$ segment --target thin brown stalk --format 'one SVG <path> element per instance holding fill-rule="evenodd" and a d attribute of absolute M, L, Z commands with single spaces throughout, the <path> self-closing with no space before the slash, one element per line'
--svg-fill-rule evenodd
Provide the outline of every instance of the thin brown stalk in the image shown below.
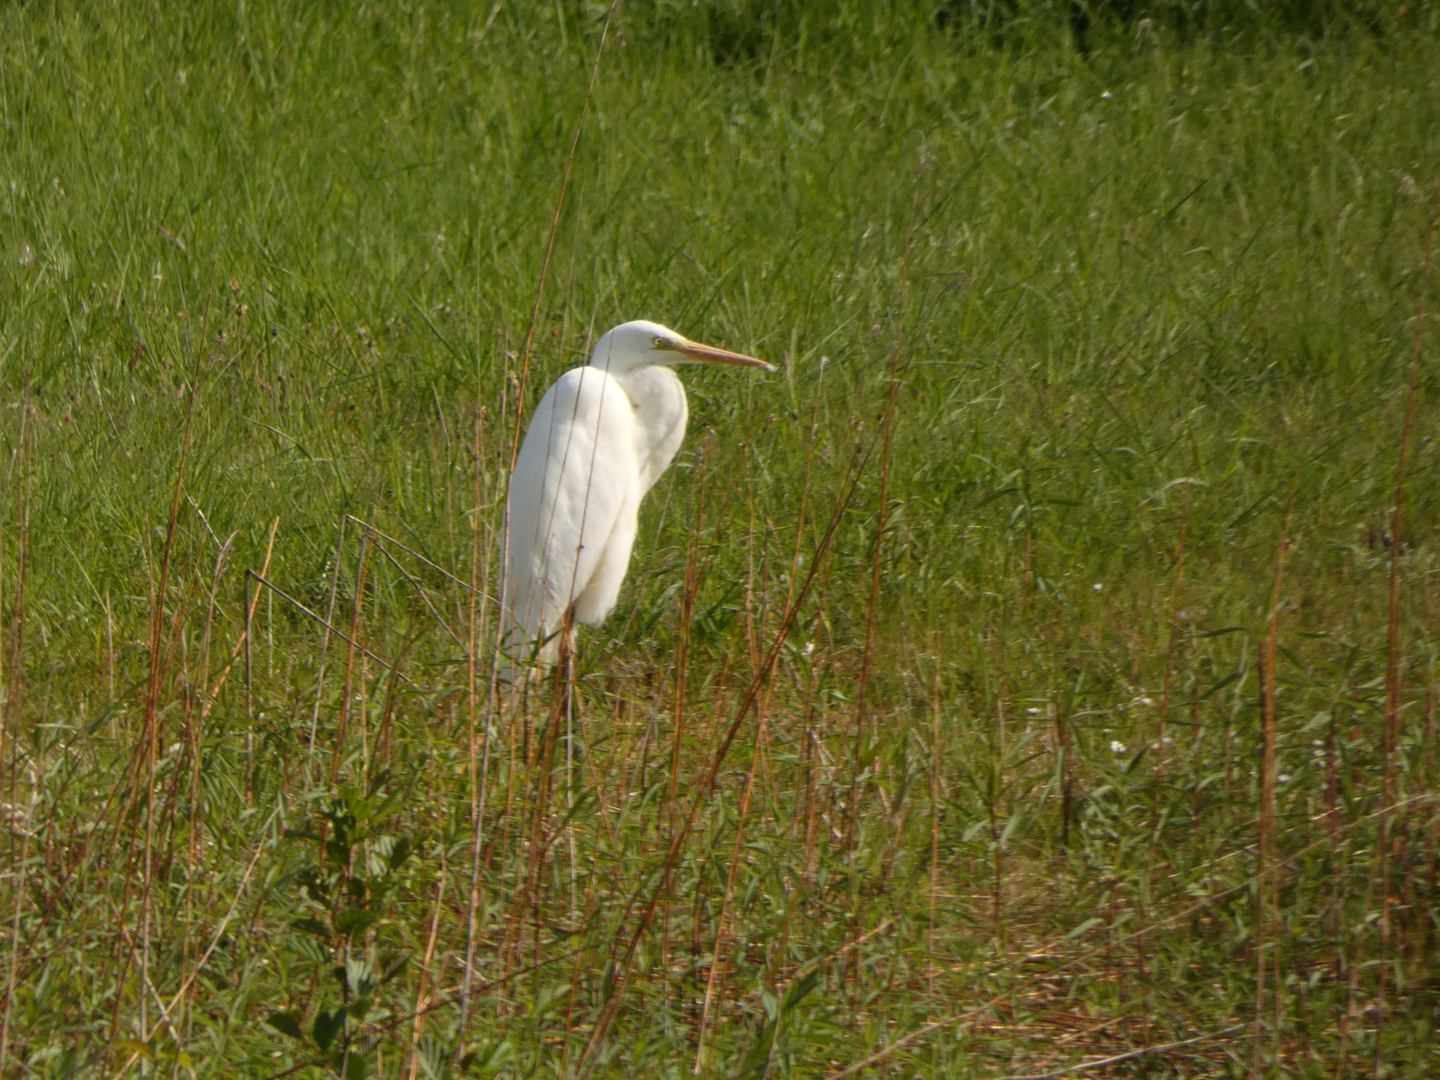
<path fill-rule="evenodd" d="M 1003 881 L 1004 847 L 1003 838 L 998 819 L 1004 783 L 1003 770 L 1006 753 L 1005 701 L 1002 694 L 997 696 L 997 747 L 987 805 L 990 829 L 994 851 L 992 895 L 993 938 L 1002 954 L 1007 950 L 1007 935 L 1003 915 Z"/>
<path fill-rule="evenodd" d="M 927 944 L 928 960 L 927 977 L 929 993 L 933 999 L 936 993 L 936 977 L 937 969 L 935 957 L 939 868 L 941 736 L 941 685 L 943 633 L 937 629 L 932 636 L 932 650 L 934 662 L 932 697 L 932 755 L 930 785 L 931 819 L 931 852 L 930 879 L 928 883 L 929 923 L 927 930 Z"/>
<path fill-rule="evenodd" d="M 524 344 L 515 407 L 516 420 L 508 471 L 513 473 L 523 431 L 524 409 L 534 335 L 539 321 L 545 286 L 561 219 L 575 156 L 585 125 L 612 19 L 620 6 L 622 0 L 611 0 L 594 57 L 588 85 L 567 158 L 536 290 L 535 300 Z"/>
<path fill-rule="evenodd" d="M 322 622 L 325 628 L 322 637 L 316 677 L 316 690 L 308 743 L 309 753 L 313 756 L 323 694 L 327 655 L 334 615 L 334 609 L 337 596 L 346 522 L 350 515 L 342 515 L 337 532 L 331 584 L 325 616 Z"/>
<path fill-rule="evenodd" d="M 1169 616 L 1169 628 L 1165 666 L 1162 679 L 1161 698 L 1157 727 L 1152 819 L 1151 857 L 1152 863 L 1161 825 L 1161 803 L 1167 763 L 1167 723 L 1179 622 L 1179 601 L 1182 586 L 1186 547 L 1190 485 L 1187 481 L 1184 485 L 1175 574 Z"/>
<path fill-rule="evenodd" d="M 1360 1014 L 1356 1007 L 1361 970 L 1360 956 L 1364 927 L 1344 930 L 1339 947 L 1342 953 L 1341 962 L 1346 972 L 1346 992 L 1340 1015 L 1337 1060 L 1335 1075 L 1343 1080 L 1349 1076 L 1348 1065 L 1352 1018 Z M 1371 873 L 1367 878 L 1360 909 L 1364 918 L 1368 920 L 1375 883 L 1375 876 Z M 1347 868 L 1343 866 L 1337 874 L 1337 882 Z M 1382 813 L 1379 820 L 1382 825 L 1385 817 Z"/>
<path fill-rule="evenodd" d="M 446 634 L 463 652 L 466 648 L 466 644 L 451 628 L 430 599 L 421 582 L 412 574 L 377 539 L 372 537 L 375 549 L 405 580 L 414 593 L 429 612 L 434 620 Z"/>
<path fill-rule="evenodd" d="M 189 963 L 191 943 L 191 929 L 194 925 L 195 893 L 193 885 L 197 880 L 197 865 L 200 855 L 200 827 L 204 813 L 204 802 L 201 765 L 204 736 L 203 721 L 197 714 L 193 687 L 197 686 L 202 695 L 207 684 L 214 617 L 218 604 L 219 581 L 236 534 L 232 533 L 217 553 L 207 600 L 207 611 L 198 665 L 198 678 L 189 679 L 192 689 L 187 695 L 187 730 L 191 769 L 189 786 L 186 857 L 186 881 L 193 886 L 185 890 L 185 923 L 180 954 L 182 967 Z M 188 1009 L 188 999 L 181 1004 Z"/>
<path fill-rule="evenodd" d="M 818 441 L 818 417 L 822 394 L 825 364 L 819 368 L 798 510 L 795 522 L 795 537 L 787 582 L 785 610 L 789 610 L 800 573 L 815 446 Z M 801 760 L 797 776 L 796 811 L 804 801 L 808 813 L 813 794 L 813 774 L 810 741 L 810 724 L 813 705 L 814 680 L 812 667 L 803 714 Z M 782 928 L 772 962 L 768 965 L 767 974 L 772 990 L 786 957 L 795 905 L 789 898 L 789 888 L 787 882 L 787 900 Z M 791 847 L 793 852 L 796 832 L 801 815 L 796 813 L 791 823 Z M 807 646 L 808 654 L 813 655 L 813 642 Z M 793 360 L 793 356 L 787 353 L 787 360 Z M 797 790 L 803 784 L 805 791 Z"/>
<path fill-rule="evenodd" d="M 350 621 L 351 636 L 346 639 L 350 645 L 347 655 L 344 689 L 336 731 L 330 778 L 332 785 L 337 780 L 347 732 L 349 710 L 353 686 L 354 663 L 368 569 L 370 545 L 368 536 L 361 537 L 361 547 L 355 594 Z"/>
<path fill-rule="evenodd" d="M 35 813 L 40 785 L 38 777 L 32 777 L 29 807 L 23 831 L 18 863 L 12 863 L 16 879 L 10 937 L 11 944 L 4 1015 L 0 1027 L 0 1069 L 4 1068 L 9 1059 L 9 1044 L 13 1002 L 17 976 L 17 967 L 21 951 L 18 946 L 24 902 L 27 894 L 26 882 L 29 860 L 29 848 L 31 836 L 35 830 L 36 818 Z"/>
<path fill-rule="evenodd" d="M 359 526 L 370 534 L 375 541 L 381 541 L 398 548 L 428 568 L 468 591 L 476 593 L 486 600 L 493 600 L 488 591 L 473 582 L 467 582 L 426 557 L 418 551 L 380 530 L 373 525 L 351 514 L 344 514 L 343 518 Z M 483 430 L 482 422 L 485 411 L 483 407 L 477 406 L 476 429 Z M 480 445 L 477 440 L 475 451 L 477 464 L 480 460 Z M 478 528 L 478 516 L 475 520 Z M 480 504 L 476 503 L 477 510 Z"/>
<path fill-rule="evenodd" d="M 1425 911 L 1434 908 L 1437 896 L 1437 881 L 1440 877 L 1440 817 L 1432 813 L 1425 827 L 1421 862 L 1425 867 Z M 1434 792 L 1436 785 L 1436 711 L 1435 690 L 1427 694 L 1424 751 L 1425 791 Z M 1414 956 L 1417 974 L 1430 969 L 1435 948 L 1436 932 L 1430 921 L 1426 920 L 1421 927 L 1421 943 Z"/>
<path fill-rule="evenodd" d="M 712 1009 L 718 1014 L 722 1008 L 728 943 L 726 935 L 728 918 L 743 845 L 743 839 L 760 760 L 765 731 L 768 692 L 763 692 L 757 704 L 756 733 L 751 763 L 737 821 L 711 956 L 711 964 L 697 1037 L 697 1053 L 693 1071 L 696 1076 L 708 1075 L 711 1060 L 706 1041 Z"/>
<path fill-rule="evenodd" d="M 106 648 L 105 667 L 109 702 L 113 703 L 115 695 L 114 670 L 113 616 L 110 591 L 107 587 L 105 598 L 105 630 Z"/>
<path fill-rule="evenodd" d="M 682 587 L 675 664 L 673 715 L 674 721 L 669 788 L 667 792 L 666 817 L 667 827 L 674 827 L 681 781 L 681 755 L 686 713 L 686 694 L 689 675 L 689 648 L 695 601 L 698 594 L 700 575 L 700 549 L 704 523 L 708 473 L 705 454 L 706 444 L 702 442 L 696 453 L 696 466 L 700 474 L 696 515 L 687 550 L 685 574 Z M 661 969 L 668 972 L 671 916 L 671 876 L 668 867 L 662 883 L 661 920 Z"/>
<path fill-rule="evenodd" d="M 150 668 L 145 700 L 145 710 L 142 730 L 152 772 L 158 745 L 157 711 L 163 672 L 162 636 L 170 567 L 184 486 L 191 437 L 205 355 L 212 289 L 207 285 L 206 306 L 193 370 L 191 375 L 185 424 L 183 429 L 178 463 L 162 558 L 159 582 L 152 611 L 150 634 Z M 218 258 L 218 251 L 210 272 L 212 281 Z"/>
<path fill-rule="evenodd" d="M 385 660 L 366 647 L 354 638 L 348 636 L 288 593 L 278 587 L 264 576 L 248 570 L 248 575 L 271 592 L 280 596 L 303 614 L 324 625 L 327 632 L 334 634 L 369 658 L 407 683 L 412 681 L 399 670 L 398 662 L 392 663 Z M 371 544 L 374 549 L 384 551 L 377 545 Z"/>
<path fill-rule="evenodd" d="M 131 783 L 131 776 L 145 765 L 147 745 L 142 739 L 137 744 L 120 779 L 113 788 L 103 808 L 97 817 L 98 821 L 116 821 L 116 827 L 110 831 L 105 861 L 109 861 L 122 834 L 119 826 L 130 821 L 132 842 L 138 816 L 129 813 L 128 805 L 117 815 L 111 813 L 116 801 L 123 794 L 138 798 L 138 787 Z M 84 843 L 58 884 L 48 894 L 42 910 L 42 925 L 64 894 L 74 873 L 81 871 L 87 866 L 92 843 L 99 830 L 94 830 L 87 835 Z M 232 650 L 231 662 L 213 689 L 201 714 L 201 721 L 207 716 L 239 653 L 249 640 L 248 627 L 256 605 L 250 604 L 247 611 L 247 629 Z M 117 1037 L 120 1013 L 121 995 L 117 994 L 110 1035 L 110 1044 Z M 268 570 L 279 520 L 277 516 L 271 527 L 264 566 Z M 131 878 L 127 876 L 121 907 L 128 901 Z M 34 946 L 36 936 L 26 946 L 27 955 Z M 123 971 L 116 984 L 124 984 Z M 126 953 L 123 963 L 128 964 L 130 955 Z"/>
<path fill-rule="evenodd" d="M 1154 1046 L 1148 1046 L 1042 1073 L 1004 1077 L 1000 1080 L 1050 1080 L 1079 1072 L 1108 1067 L 1126 1061 L 1158 1053 L 1166 1053 L 1186 1047 L 1212 1041 L 1243 1030 L 1245 1025 L 1239 1024 L 1219 1031 Z"/>
<path fill-rule="evenodd" d="M 244 581 L 246 621 L 243 634 L 246 719 L 245 732 L 246 747 L 245 758 L 245 790 L 247 806 L 252 800 L 254 715 L 252 650 L 254 621 L 261 590 L 257 584 L 253 600 L 249 594 L 249 575 Z"/>
<path fill-rule="evenodd" d="M 427 981 L 433 961 L 443 907 L 444 888 L 447 876 L 446 857 L 446 845 L 440 846 L 441 861 L 435 885 L 431 923 L 427 937 L 424 957 L 418 977 L 411 1037 L 410 1058 L 407 1076 L 409 1080 L 416 1080 L 420 1054 L 419 1050 L 426 1012 Z"/>
<path fill-rule="evenodd" d="M 582 946 L 574 950 L 574 965 L 572 969 L 567 999 L 565 1036 L 560 1065 L 560 1075 L 567 1075 L 568 1058 L 572 1047 L 577 989 L 581 983 L 581 977 L 589 951 L 586 945 Z M 582 925 L 588 927 L 595 918 L 596 910 L 594 894 L 598 875 L 591 874 L 589 878 L 586 891 L 585 912 Z"/>
<path fill-rule="evenodd" d="M 573 606 L 566 613 L 561 627 L 559 656 L 555 671 L 553 699 L 545 725 L 540 732 L 530 770 L 535 782 L 535 789 L 529 853 L 529 865 L 524 884 L 518 898 L 514 939 L 517 963 L 524 937 L 524 923 L 530 911 L 535 911 L 535 947 L 534 962 L 540 962 L 541 936 L 541 876 L 552 836 L 548 833 L 555 750 L 561 724 L 571 705 L 574 661 L 573 648 L 574 620 Z"/>
<path fill-rule="evenodd" d="M 1150 923 L 1115 941 L 1110 941 L 1075 955 L 1049 969 L 1047 977 L 1078 968 L 1083 970 L 1089 961 L 1116 948 L 1145 938 L 1167 927 L 1185 923 L 1200 913 L 1231 897 L 1258 887 L 1261 876 L 1257 873 L 1235 884 L 1215 891 L 1167 917 Z M 828 1075 L 826 1080 L 842 1080 L 874 1066 L 931 1034 L 986 1015 L 998 1004 L 1012 998 L 1014 989 L 1006 988 L 985 1000 L 957 1014 L 923 1026 L 895 1040 L 858 1062 Z M 1345 828 L 1351 830 L 1370 824 L 1399 811 L 1440 802 L 1440 796 L 1426 795 L 1405 800 L 1386 811 L 1377 811 L 1349 823 Z M 1321 838 L 1276 861 L 1277 868 L 1296 864 L 1328 842 Z M 1049 955 L 1068 939 L 1063 935 L 1027 953 L 1026 958 Z M 1243 1023 L 1234 1030 L 1244 1029 Z"/>
<path fill-rule="evenodd" d="M 253 621 L 261 593 L 257 588 L 252 601 L 247 603 L 245 614 L 245 627 L 240 638 L 235 642 L 227 665 L 208 694 L 200 718 L 202 722 L 208 717 L 217 699 L 242 651 L 248 647 L 249 637 L 249 629 Z M 273 552 L 273 548 L 280 519 L 279 515 L 273 520 L 268 535 L 266 553 L 260 573 L 262 578 L 268 574 Z"/>
<path fill-rule="evenodd" d="M 483 809 L 489 758 L 491 718 L 486 717 L 483 752 L 477 748 L 477 718 L 479 709 L 478 650 L 484 638 L 479 601 L 481 590 L 477 588 L 481 574 L 480 511 L 483 504 L 483 433 L 484 409 L 477 402 L 474 411 L 472 440 L 474 465 L 471 549 L 471 577 L 469 597 L 467 668 L 468 764 L 469 773 L 472 829 L 471 876 L 466 918 L 466 949 L 459 1031 L 456 1048 L 457 1057 L 463 1052 L 464 1036 L 468 1028 L 469 1012 L 478 930 L 477 919 L 480 903 L 480 862 L 483 843 Z M 488 575 L 488 559 L 484 571 Z"/>
<path fill-rule="evenodd" d="M 30 421 L 31 406 L 29 377 L 27 373 L 21 404 L 21 416 L 17 455 L 16 515 L 17 519 L 17 564 L 10 639 L 6 658 L 8 681 L 0 677 L 0 684 L 6 687 L 6 695 L 3 710 L 3 722 L 0 726 L 0 764 L 4 763 L 7 749 L 13 751 L 19 736 L 17 715 L 21 708 L 23 683 L 21 676 L 26 618 L 26 588 L 28 565 L 29 512 L 29 474 L 33 430 Z M 0 1056 L 0 1066 L 5 1059 Z"/>
<path fill-rule="evenodd" d="M 1060 773 L 1061 803 L 1061 845 L 1068 848 L 1070 841 L 1070 832 L 1073 814 L 1074 768 L 1068 720 L 1052 701 L 1049 707 L 1055 730 L 1056 748 Z"/>
<path fill-rule="evenodd" d="M 1297 479 L 1282 529 L 1269 608 L 1268 629 L 1260 665 L 1262 742 L 1259 819 L 1259 870 L 1257 886 L 1256 959 L 1256 997 L 1252 1036 L 1252 1075 L 1261 1076 L 1261 1053 L 1262 1014 L 1267 974 L 1267 935 L 1272 921 L 1278 921 L 1278 902 L 1277 871 L 1274 867 L 1276 843 L 1276 783 L 1277 765 L 1276 672 L 1279 619 L 1285 553 L 1289 543 L 1290 527 L 1299 487 Z M 1276 1058 L 1278 1062 L 1280 1031 L 1274 1032 Z M 1274 990 L 1277 1001 L 1282 989 L 1278 982 Z M 1278 951 L 1278 942 L 1270 947 Z"/>
<path fill-rule="evenodd" d="M 206 309 L 190 382 L 186 416 L 161 562 L 160 576 L 153 601 L 149 641 L 149 674 L 144 704 L 142 744 L 145 748 L 145 791 L 142 799 L 146 821 L 140 920 L 140 975 L 142 983 L 149 983 L 149 977 L 155 836 L 154 781 L 159 742 L 158 705 L 166 673 L 164 631 L 172 556 L 185 479 L 191 437 L 207 340 L 211 289 L 207 287 Z M 140 1003 L 140 1022 L 142 1029 L 146 1026 L 146 1000 L 142 992 Z M 214 265 L 212 261 L 211 276 L 213 284 Z"/>
<path fill-rule="evenodd" d="M 253 854 L 239 882 L 235 887 L 233 898 L 226 913 L 213 933 L 210 944 L 191 966 L 188 974 L 171 1000 L 167 1011 L 173 1011 L 189 992 L 216 948 L 226 938 L 228 928 L 234 917 L 261 856 L 265 849 L 264 840 L 280 812 L 278 805 L 260 829 Z M 129 1058 L 113 1075 L 112 1080 L 120 1080 L 140 1058 L 141 1050 L 133 1050 Z M 162 1018 L 147 1034 L 146 1039 L 153 1039 L 164 1022 Z"/>
<path fill-rule="evenodd" d="M 819 733 L 828 729 L 828 710 L 824 697 L 820 698 L 818 726 L 816 722 L 815 707 L 819 687 L 829 668 L 830 660 L 822 660 L 811 668 L 807 686 L 806 716 L 807 746 L 813 757 L 807 789 L 807 810 L 806 833 L 802 877 L 808 883 L 813 882 L 817 867 L 818 827 L 820 796 L 819 757 L 822 746 Z M 827 605 L 832 552 L 828 548 L 823 554 L 812 626 L 812 642 L 826 636 L 822 632 L 827 626 Z M 838 770 L 832 770 L 828 802 L 832 809 L 838 805 Z M 832 514 L 838 514 L 841 508 L 844 489 L 844 484 L 837 486 Z M 832 657 L 834 642 L 829 639 L 823 657 Z"/>
<path fill-rule="evenodd" d="M 1143 881 L 1138 898 L 1138 916 L 1143 925 L 1150 900 L 1152 879 L 1163 824 L 1162 799 L 1167 767 L 1167 722 L 1179 621 L 1179 602 L 1183 581 L 1190 486 L 1187 481 L 1184 486 L 1175 575 L 1169 612 L 1168 639 L 1155 741 L 1155 759 L 1152 800 L 1152 825 Z M 1148 994 L 1149 973 L 1144 942 L 1137 948 L 1136 959 L 1137 981 L 1142 994 Z M 1146 1011 L 1145 1036 L 1148 1044 L 1153 1019 Z"/>
<path fill-rule="evenodd" d="M 869 455 L 858 449 L 842 487 L 843 495 L 837 502 L 837 510 L 817 544 L 805 579 L 779 626 L 774 642 L 756 677 L 750 683 L 721 738 L 717 740 L 708 765 L 699 772 L 693 785 L 689 812 L 679 829 L 672 830 L 665 861 L 666 868 L 673 868 L 697 821 L 701 804 L 713 789 L 716 776 L 750 710 L 756 703 L 813 584 L 846 510 L 852 500 Z M 588 1075 L 615 1019 L 627 988 L 639 942 L 652 924 L 661 894 L 658 886 L 651 890 L 617 965 L 618 972 L 611 995 L 599 1015 L 577 1069 L 579 1076 Z M 872 441 L 868 450 L 873 452 L 876 444 Z"/>
<path fill-rule="evenodd" d="M 730 863 L 720 900 L 720 916 L 716 923 L 716 936 L 710 954 L 710 977 L 706 982 L 706 1000 L 700 1010 L 700 1029 L 697 1036 L 695 1075 L 704 1077 L 710 1070 L 710 1049 L 706 1042 L 712 1010 L 719 1025 L 719 1013 L 724 1007 L 724 971 L 729 943 L 726 936 L 726 923 L 730 915 L 730 903 L 734 896 L 734 879 L 740 867 L 740 850 L 744 843 L 744 825 L 750 814 L 750 798 L 755 792 L 755 775 L 760 769 L 760 747 L 765 739 L 765 699 L 769 694 L 762 694 L 756 708 L 755 745 L 740 804 L 740 815 L 734 826 L 734 840 L 730 846 Z"/>
<path fill-rule="evenodd" d="M 1404 418 L 1397 464 L 1394 509 L 1392 517 L 1388 607 L 1386 692 L 1382 756 L 1382 807 L 1392 805 L 1395 793 L 1394 756 L 1399 743 L 1401 724 L 1401 610 L 1399 593 L 1406 470 L 1418 384 L 1428 286 L 1435 235 L 1440 219 L 1440 179 L 1437 179 L 1426 245 L 1414 333 L 1412 357 Z M 1380 954 L 1377 966 L 1377 1022 L 1375 1076 L 1379 1080 L 1383 1072 L 1383 1037 L 1387 1014 L 1386 972 L 1391 944 L 1390 821 L 1382 818 L 1379 846 L 1379 870 L 1381 885 Z"/>
<path fill-rule="evenodd" d="M 899 389 L 898 370 L 903 344 L 905 307 L 909 260 L 920 200 L 920 179 L 926 164 L 923 157 L 916 173 L 905 240 L 901 255 L 899 285 L 895 321 L 895 333 L 888 371 L 889 389 L 882 425 L 883 445 L 876 529 L 872 558 L 870 592 L 867 608 L 863 650 L 857 690 L 853 765 L 847 809 L 846 850 L 852 856 L 858 824 L 859 785 L 862 762 L 865 756 L 870 704 L 870 675 L 874 657 L 876 624 L 884 555 L 884 543 L 889 511 L 888 506 L 895 405 Z"/>

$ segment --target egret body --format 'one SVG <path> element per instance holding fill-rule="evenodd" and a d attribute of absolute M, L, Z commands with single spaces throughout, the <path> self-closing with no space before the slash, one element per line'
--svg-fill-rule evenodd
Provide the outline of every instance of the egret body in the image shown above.
<path fill-rule="evenodd" d="M 513 665 L 522 665 L 537 642 L 541 664 L 554 662 L 569 614 L 580 623 L 598 627 L 615 606 L 635 539 L 639 502 L 669 465 L 683 441 L 688 413 L 684 387 L 672 368 L 681 363 L 720 363 L 774 370 L 761 360 L 691 341 L 656 322 L 630 321 L 611 330 L 598 341 L 588 365 L 565 372 L 537 404 L 510 477 L 507 515 L 506 643 Z"/>

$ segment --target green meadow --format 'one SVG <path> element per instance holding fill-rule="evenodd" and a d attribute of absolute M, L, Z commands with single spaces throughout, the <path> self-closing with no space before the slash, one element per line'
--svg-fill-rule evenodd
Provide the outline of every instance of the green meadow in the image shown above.
<path fill-rule="evenodd" d="M 1440 380 L 1427 254 L 1440 162 L 1440 10 L 1433 5 L 1041 5 L 854 0 L 627 3 L 34 3 L 0 10 L 0 1077 L 948 1077 L 1430 1077 L 1440 1072 L 1440 637 Z M 773 362 L 776 373 L 681 368 L 692 410 L 685 448 L 649 496 L 620 606 L 602 628 L 582 631 L 574 676 L 510 689 L 495 678 L 504 495 L 515 441 L 544 389 L 613 325 L 637 317 Z"/>

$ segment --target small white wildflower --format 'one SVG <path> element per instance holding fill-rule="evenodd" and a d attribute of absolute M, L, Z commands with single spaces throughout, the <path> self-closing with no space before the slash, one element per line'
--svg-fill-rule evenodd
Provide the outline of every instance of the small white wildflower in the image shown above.
<path fill-rule="evenodd" d="M 1104 90 L 1101 95 L 1102 99 L 1107 100 L 1113 99 L 1113 95 L 1110 91 Z"/>
<path fill-rule="evenodd" d="M 1112 752 L 1117 755 L 1124 754 L 1127 749 L 1124 743 L 1117 740 L 1112 740 L 1109 745 Z"/>
<path fill-rule="evenodd" d="M 802 656 L 809 657 L 814 653 L 815 645 L 813 641 L 807 642 L 802 650 Z"/>
<path fill-rule="evenodd" d="M 1033 716 L 1039 716 L 1043 715 L 1043 709 L 1036 707 L 1027 708 L 1028 715 Z"/>
<path fill-rule="evenodd" d="M 1282 785 L 1288 783 L 1291 779 L 1291 775 L 1282 773 L 1277 776 L 1277 782 Z"/>
<path fill-rule="evenodd" d="M 1103 591 L 1104 586 L 1103 583 L 1096 583 L 1093 585 L 1093 589 L 1096 593 Z"/>

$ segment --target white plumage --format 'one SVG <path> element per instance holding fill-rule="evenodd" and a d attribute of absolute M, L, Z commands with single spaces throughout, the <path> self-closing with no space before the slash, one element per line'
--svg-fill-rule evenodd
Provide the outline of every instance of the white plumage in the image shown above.
<path fill-rule="evenodd" d="M 506 646 L 513 666 L 525 666 L 537 641 L 541 664 L 555 661 L 567 610 L 573 606 L 574 621 L 598 626 L 614 608 L 628 566 L 641 499 L 670 464 L 683 440 L 688 413 L 684 387 L 672 368 L 678 363 L 715 362 L 774 370 L 761 360 L 693 342 L 660 324 L 634 320 L 612 329 L 599 340 L 588 365 L 565 372 L 542 398 L 526 432 L 510 479 L 507 520 Z"/>

